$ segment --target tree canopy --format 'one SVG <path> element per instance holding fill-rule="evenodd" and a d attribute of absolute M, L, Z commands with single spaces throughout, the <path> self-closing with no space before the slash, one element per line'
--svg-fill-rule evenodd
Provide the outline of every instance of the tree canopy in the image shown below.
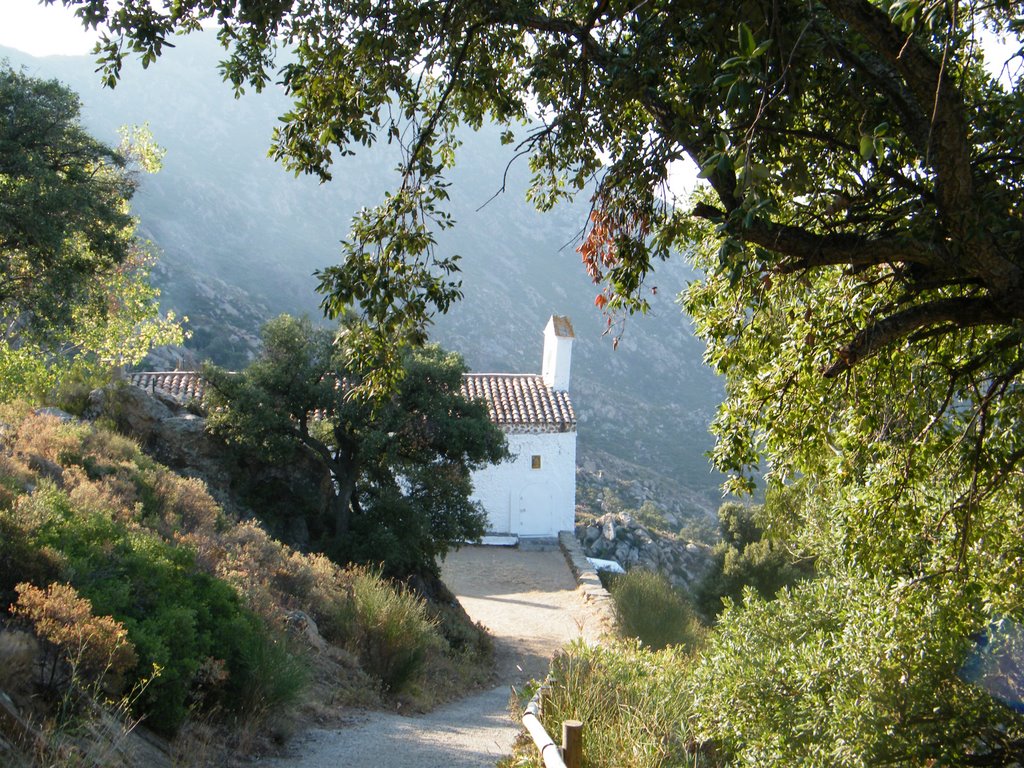
<path fill-rule="evenodd" d="M 716 420 L 715 464 L 733 475 L 730 489 L 749 490 L 759 469 L 770 491 L 756 522 L 769 538 L 786 539 L 815 559 L 818 576 L 766 603 L 753 596 L 725 612 L 703 658 L 700 732 L 722 748 L 724 759 L 761 764 L 866 765 L 882 760 L 952 764 L 1009 764 L 1021 758 L 1020 719 L 962 684 L 956 665 L 993 623 L 1021 621 L 1024 376 L 1024 19 L 1017 3 L 944 0 L 744 0 L 736 3 L 497 0 L 292 3 L 182 0 L 162 8 L 140 1 L 110 13 L 102 0 L 62 0 L 87 22 L 111 25 L 101 49 L 111 79 L 131 49 L 151 62 L 174 33 L 212 20 L 228 50 L 223 72 L 238 88 L 266 86 L 276 76 L 294 102 L 274 137 L 273 152 L 290 168 L 329 179 L 335 158 L 378 140 L 397 141 L 404 151 L 400 186 L 379 206 L 357 216 L 340 265 L 321 272 L 325 309 L 335 313 L 354 303 L 384 340 L 421 334 L 424 323 L 460 295 L 456 259 L 433 249 L 433 231 L 451 224 L 444 211 L 445 175 L 457 156 L 456 125 L 496 120 L 534 172 L 528 195 L 543 209 L 580 192 L 593 202 L 578 248 L 586 269 L 601 286 L 596 303 L 607 312 L 643 311 L 649 271 L 680 249 L 690 250 L 706 277 L 686 291 L 685 303 L 708 347 L 707 360 L 727 378 L 727 398 Z M 684 206 L 671 198 L 670 169 L 682 158 L 695 162 L 706 185 Z M 1010 38 L 1010 58 L 987 69 L 983 41 L 991 34 Z M 735 700 L 760 700 L 746 723 Z M 275 76 L 274 54 L 289 50 Z"/>
<path fill-rule="evenodd" d="M 69 321 L 68 313 L 84 283 L 94 274 L 126 261 L 132 247 L 132 223 L 126 203 L 135 189 L 133 177 L 123 171 L 128 159 L 90 136 L 79 123 L 80 103 L 77 96 L 55 80 L 39 80 L 7 66 L 0 70 L 0 104 L 4 105 L 0 125 L 0 178 L 4 203 L 0 211 L 0 256 L 4 261 L 0 277 L 0 303 L 6 317 L 31 315 L 34 323 Z"/>
<path fill-rule="evenodd" d="M 914 473 L 957 472 L 946 484 L 943 523 L 963 532 L 978 504 L 1014 475 L 1023 458 L 1020 383 L 1024 301 L 1022 79 L 1022 22 L 1012 3 L 828 0 L 812 3 L 742 2 L 714 8 L 684 0 L 626 3 L 333 2 L 328 4 L 183 0 L 166 6 L 133 2 L 114 14 L 99 0 L 62 0 L 89 24 L 107 24 L 101 60 L 112 83 L 130 50 L 153 62 L 174 34 L 213 21 L 227 50 L 223 74 L 238 87 L 262 88 L 276 76 L 294 102 L 274 135 L 273 153 L 290 168 L 329 179 L 335 158 L 378 140 L 397 141 L 404 150 L 402 183 L 379 207 L 358 214 L 340 264 L 319 274 L 329 314 L 356 304 L 377 333 L 377 362 L 396 361 L 394 340 L 422 334 L 425 323 L 461 295 L 456 256 L 433 249 L 433 232 L 452 223 L 444 212 L 445 172 L 456 160 L 455 125 L 497 120 L 535 170 L 529 194 L 542 208 L 583 189 L 594 208 L 579 247 L 586 268 L 603 286 L 597 302 L 609 312 L 644 309 L 644 280 L 657 260 L 689 247 L 708 277 L 688 292 L 686 305 L 709 344 L 709 360 L 730 382 L 729 399 L 719 417 L 715 462 L 734 475 L 733 490 L 750 488 L 749 470 L 763 460 L 771 482 L 811 473 L 856 476 L 865 460 L 877 468 L 884 507 L 898 506 Z M 688 210 L 665 197 L 672 162 L 694 160 L 707 183 Z M 982 37 L 1005 34 L 1020 47 L 997 78 L 984 67 Z M 278 50 L 289 53 L 274 71 Z"/>
<path fill-rule="evenodd" d="M 235 444 L 255 450 L 268 457 L 285 461 L 296 450 L 304 452 L 330 474 L 331 502 L 329 520 L 311 521 L 319 539 L 316 545 L 342 562 L 382 563 L 391 575 L 436 574 L 436 559 L 452 547 L 484 535 L 486 518 L 479 505 L 470 500 L 472 471 L 506 457 L 504 435 L 489 419 L 485 404 L 466 400 L 461 393 L 461 375 L 466 369 L 459 356 L 432 345 L 404 351 L 401 384 L 386 400 L 370 401 L 352 395 L 364 373 L 350 359 L 345 343 L 335 344 L 335 334 L 306 320 L 283 315 L 267 323 L 262 332 L 263 348 L 258 359 L 238 375 L 208 365 L 204 373 L 214 392 L 209 424 L 212 431 Z"/>
<path fill-rule="evenodd" d="M 158 293 L 148 283 L 148 267 L 153 258 L 138 239 L 128 203 L 137 186 L 137 170 L 157 170 L 160 154 L 145 129 L 123 131 L 124 144 L 116 150 L 93 138 L 81 125 L 78 96 L 55 80 L 40 80 L 0 63 L 0 349 L 0 398 L 47 392 L 62 375 L 138 362 L 154 344 L 179 342 L 183 334 L 172 318 L 160 319 L 156 303 Z"/>
<path fill-rule="evenodd" d="M 461 295 L 456 257 L 433 250 L 433 232 L 452 223 L 444 212 L 445 170 L 454 163 L 457 123 L 502 122 L 535 171 L 530 194 L 542 208 L 587 187 L 594 209 L 580 249 L 588 269 L 605 286 L 597 301 L 612 310 L 644 308 L 644 280 L 654 263 L 702 232 L 709 289 L 690 300 L 691 311 L 709 318 L 704 332 L 732 350 L 747 336 L 766 336 L 759 319 L 794 314 L 787 337 L 796 357 L 780 367 L 782 378 L 804 370 L 832 380 L 879 353 L 905 354 L 946 370 L 951 402 L 980 379 L 1001 390 L 1016 381 L 1024 291 L 1021 249 L 1021 69 L 1004 68 L 1001 82 L 983 68 L 982 36 L 1005 33 L 1019 43 L 1022 25 L 1012 3 L 834 0 L 811 3 L 750 1 L 712 8 L 696 2 L 474 2 L 292 3 L 184 0 L 163 6 L 134 1 L 115 12 L 100 0 L 62 0 L 88 24 L 107 24 L 101 60 L 111 84 L 133 49 L 149 64 L 181 32 L 214 22 L 228 51 L 223 74 L 239 88 L 262 88 L 276 76 L 295 103 L 274 135 L 273 153 L 290 168 L 329 179 L 335 158 L 378 140 L 397 141 L 404 149 L 402 186 L 356 219 L 341 265 L 321 272 L 325 308 L 334 313 L 355 302 L 384 336 L 421 333 L 425 320 Z M 670 165 L 683 157 L 696 162 L 708 184 L 704 198 L 687 210 L 665 201 Z M 754 458 L 733 438 L 718 452 L 723 467 L 740 470 Z M 714 362 L 728 372 L 731 361 L 716 354 Z M 278 49 L 290 52 L 274 72 Z"/>

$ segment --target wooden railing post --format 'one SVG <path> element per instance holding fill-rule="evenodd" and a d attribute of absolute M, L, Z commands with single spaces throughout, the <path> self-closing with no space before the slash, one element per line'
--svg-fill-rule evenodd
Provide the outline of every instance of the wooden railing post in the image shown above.
<path fill-rule="evenodd" d="M 582 733 L 583 723 L 578 720 L 568 720 L 563 722 L 562 743 L 562 755 L 566 768 L 581 768 L 582 762 Z"/>
<path fill-rule="evenodd" d="M 549 685 L 542 685 L 523 711 L 522 722 L 539 751 L 545 768 L 582 768 L 582 733 L 583 723 L 578 720 L 563 721 L 562 742 L 561 746 L 557 745 L 546 731 L 540 720 L 543 703 L 550 695 L 551 689 Z"/>

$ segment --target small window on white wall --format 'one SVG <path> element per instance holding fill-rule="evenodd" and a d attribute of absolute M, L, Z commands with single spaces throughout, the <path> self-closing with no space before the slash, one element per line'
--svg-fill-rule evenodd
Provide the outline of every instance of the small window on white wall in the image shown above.
<path fill-rule="evenodd" d="M 541 469 L 541 464 L 542 464 L 540 455 L 532 455 L 531 460 L 531 468 L 535 470 Z"/>

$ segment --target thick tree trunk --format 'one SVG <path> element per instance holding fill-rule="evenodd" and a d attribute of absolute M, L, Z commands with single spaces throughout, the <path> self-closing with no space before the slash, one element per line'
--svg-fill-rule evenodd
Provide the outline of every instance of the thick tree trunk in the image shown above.
<path fill-rule="evenodd" d="M 334 449 L 333 456 L 329 466 L 335 486 L 335 497 L 333 506 L 335 534 L 339 538 L 347 535 L 349 531 L 358 474 L 357 445 L 343 434 L 339 434 L 339 430 L 335 430 L 335 439 L 338 444 Z"/>
<path fill-rule="evenodd" d="M 335 462 L 331 469 L 333 479 L 335 486 L 335 494 L 331 505 L 334 521 L 335 535 L 340 538 L 348 534 L 350 526 L 352 504 L 355 493 L 355 484 L 356 474 L 354 465 L 347 465 L 343 462 Z"/>

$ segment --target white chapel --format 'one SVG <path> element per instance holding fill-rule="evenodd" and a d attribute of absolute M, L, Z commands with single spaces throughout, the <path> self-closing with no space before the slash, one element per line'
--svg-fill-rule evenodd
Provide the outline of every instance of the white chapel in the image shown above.
<path fill-rule="evenodd" d="M 544 330 L 541 374 L 469 373 L 463 375 L 462 392 L 467 398 L 485 400 L 492 421 L 505 431 L 511 458 L 501 463 L 483 468 L 473 474 L 474 496 L 488 514 L 488 535 L 495 542 L 511 543 L 519 539 L 555 538 L 560 531 L 573 531 L 575 518 L 575 484 L 577 421 L 568 392 L 574 332 L 569 317 L 552 315 Z M 130 373 L 127 377 L 130 383 L 182 403 L 203 402 L 206 385 L 197 371 L 151 371 Z"/>
<path fill-rule="evenodd" d="M 463 393 L 469 398 L 486 400 L 492 421 L 505 431 L 511 456 L 508 461 L 481 469 L 473 475 L 474 497 L 487 512 L 489 533 L 495 537 L 553 538 L 561 531 L 573 531 L 575 518 L 575 486 L 577 421 L 568 392 L 574 332 L 569 317 L 552 315 L 544 331 L 541 374 L 466 374 L 463 378 Z"/>

